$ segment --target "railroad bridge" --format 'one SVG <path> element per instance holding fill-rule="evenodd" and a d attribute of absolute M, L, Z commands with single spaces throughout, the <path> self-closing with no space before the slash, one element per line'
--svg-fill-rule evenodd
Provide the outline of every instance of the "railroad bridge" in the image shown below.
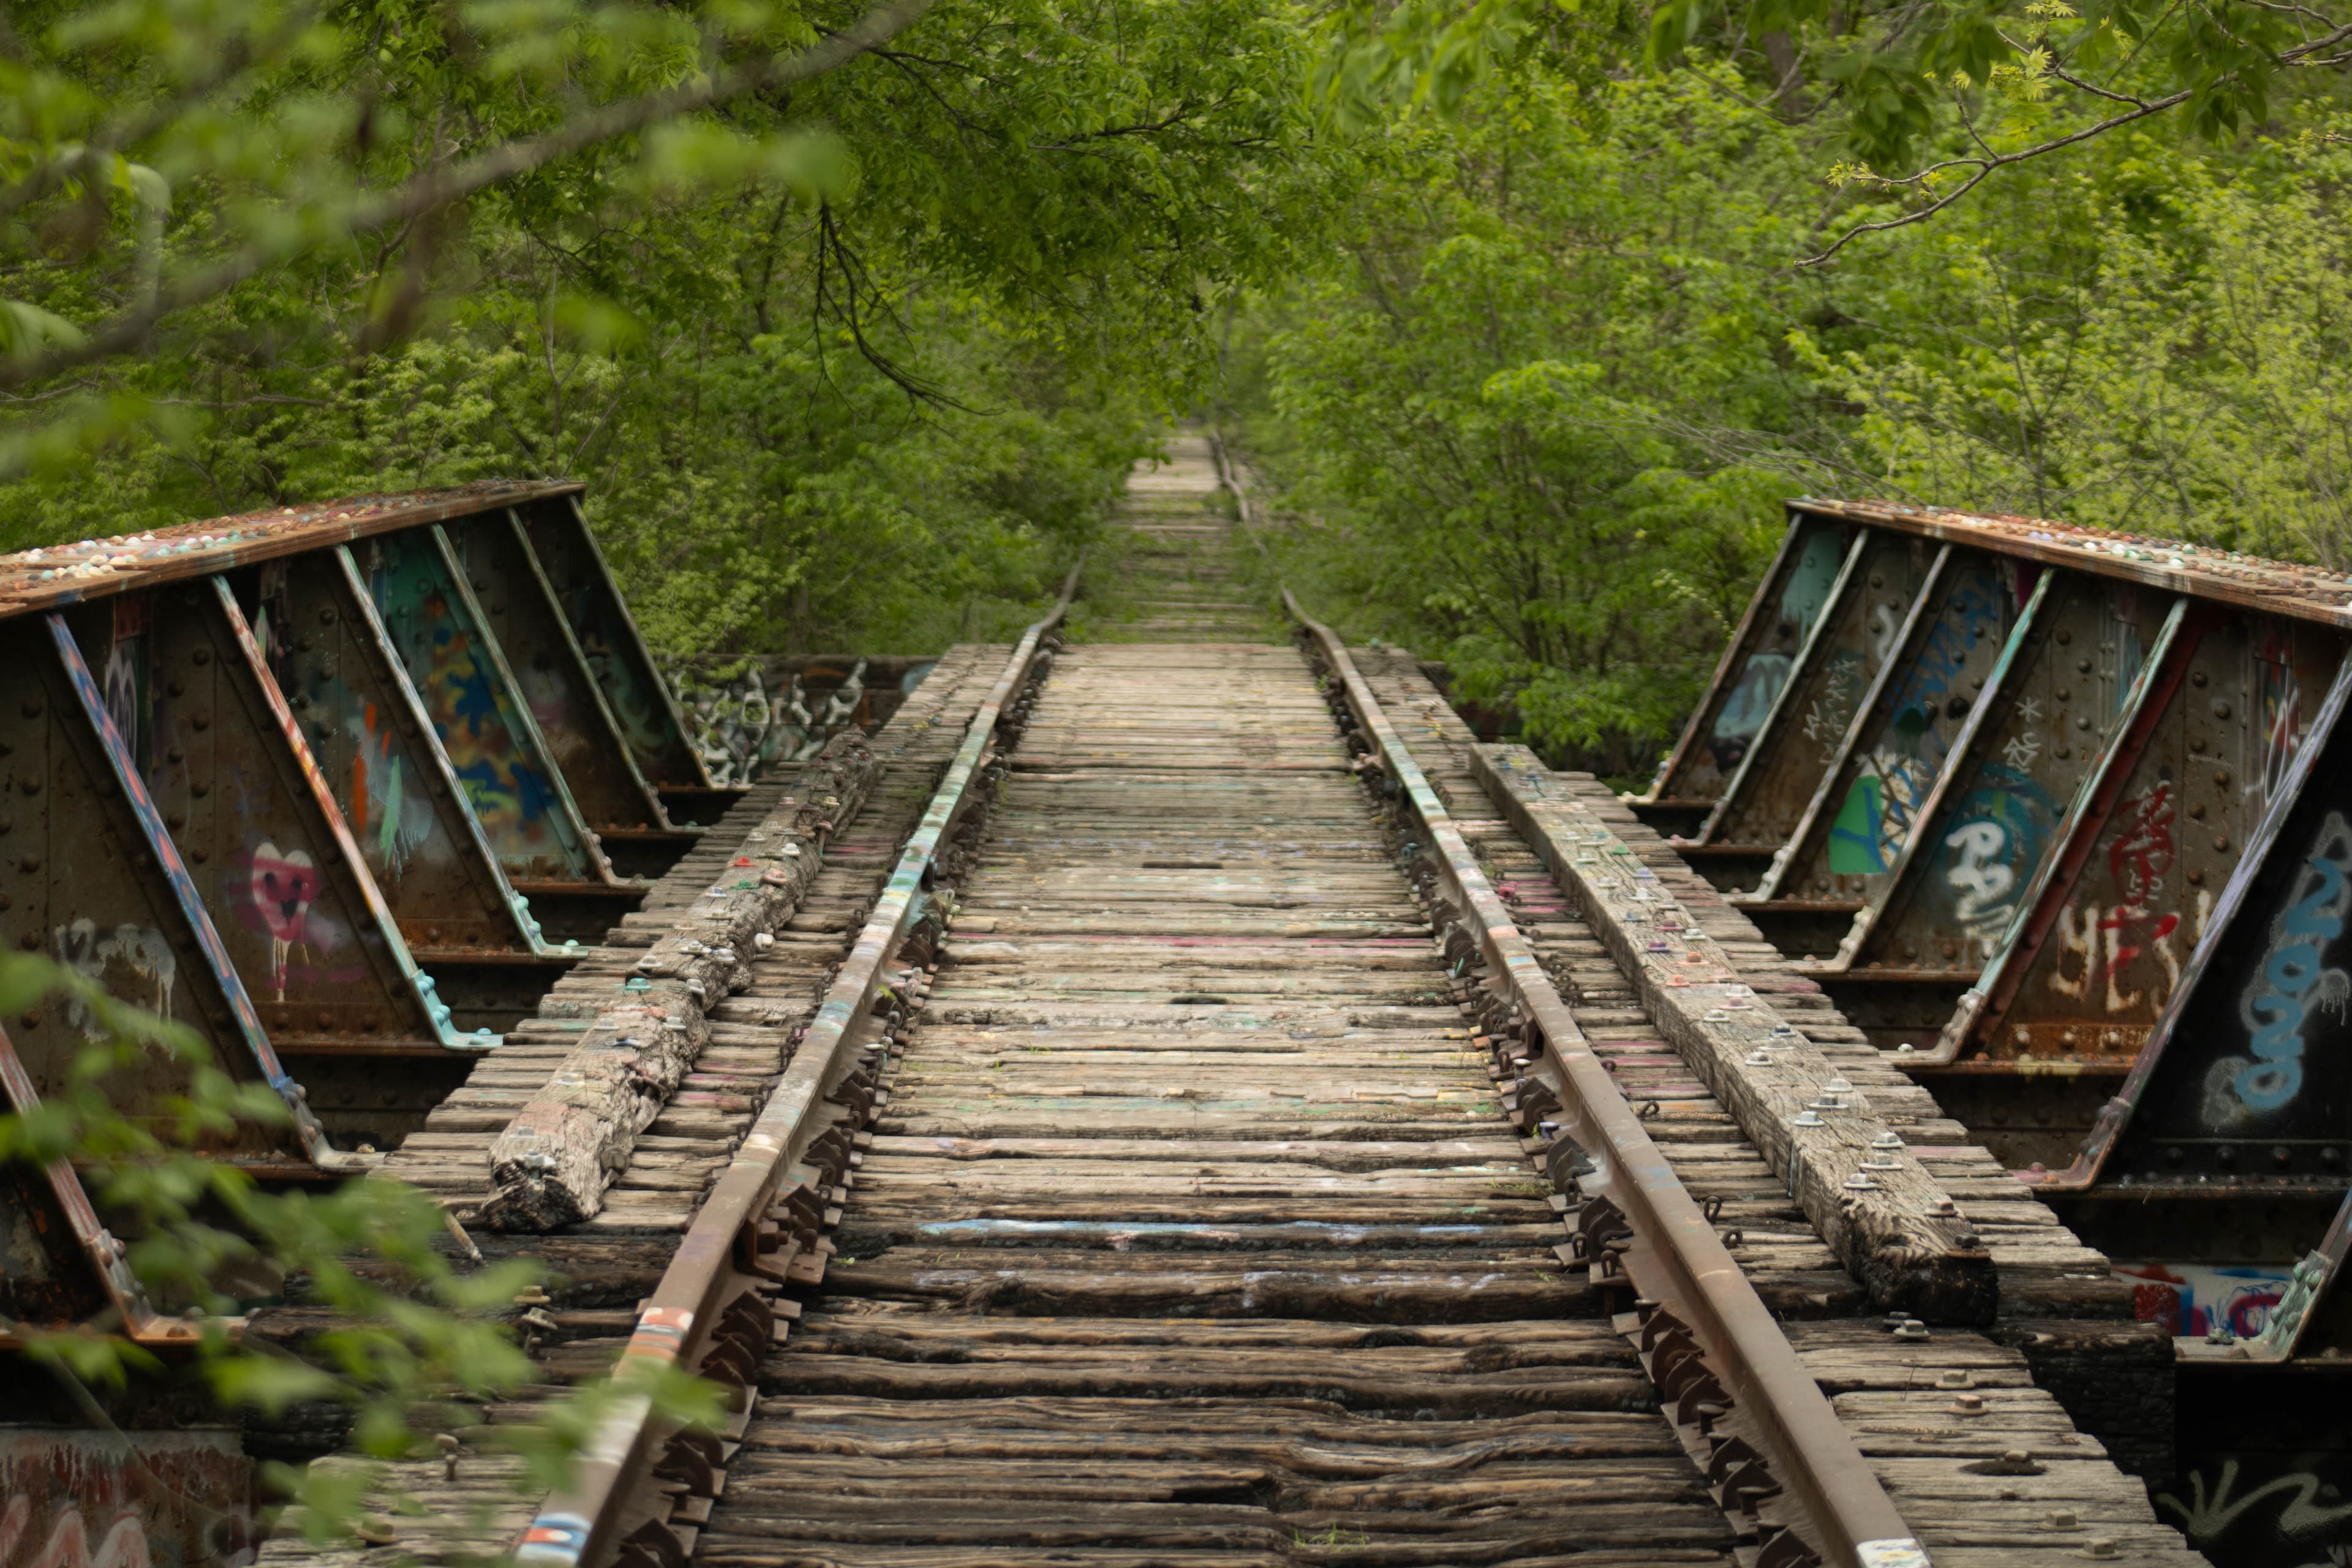
<path fill-rule="evenodd" d="M 573 484 L 492 485 L 294 510 L 0 559 L 0 934 L 197 1030 L 229 1073 L 283 1097 L 286 1125 L 217 1134 L 208 1152 L 284 1184 L 381 1171 L 440 1199 L 458 1259 L 541 1258 L 558 1279 L 507 1311 L 546 1384 L 374 1482 L 388 1500 L 363 1539 L 255 1538 L 257 1455 L 357 1467 L 333 1424 L 233 1423 L 182 1393 L 127 1391 L 98 1423 L 33 1391 L 0 1431 L 0 1563 L 454 1563 L 511 1550 L 529 1568 L 1185 1563 L 1910 1565 L 2342 1562 L 2352 1536 L 2335 1375 L 2344 1336 L 2347 829 L 2336 801 L 2352 582 L 2305 569 L 2030 521 L 1804 500 L 1685 737 L 1640 799 L 1474 733 L 1409 654 L 1350 646 L 1269 582 L 1243 475 L 1194 437 L 1131 480 L 1101 592 L 1079 570 L 1022 639 L 912 665 L 877 721 L 748 748 L 681 709 L 605 571 Z M 89 1325 L 173 1362 L 202 1327 L 151 1303 L 71 1164 L 10 1171 L 3 1309 L 12 1326 Z M 685 1366 L 727 1391 L 719 1430 L 674 1430 L 640 1401 L 610 1411 L 563 1491 L 532 1493 L 495 1434 L 626 1356 Z M 38 1006 L 1 1020 L 0 1087 L 21 1110 L 64 1083 L 87 1021 Z M 213 1328 L 298 1347 L 328 1316 L 295 1291 Z M 160 1062 L 118 1087 L 133 1111 L 181 1085 Z"/>

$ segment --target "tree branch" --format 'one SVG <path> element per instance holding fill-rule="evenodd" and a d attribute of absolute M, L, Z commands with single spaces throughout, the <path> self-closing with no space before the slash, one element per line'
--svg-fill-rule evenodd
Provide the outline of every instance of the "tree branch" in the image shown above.
<path fill-rule="evenodd" d="M 16 386 L 136 348 L 163 317 L 224 294 L 267 268 L 320 245 L 327 236 L 394 224 L 420 216 L 592 146 L 751 92 L 803 81 L 835 68 L 907 28 L 928 9 L 931 0 L 895 0 L 806 51 L 718 74 L 707 79 L 604 106 L 542 135 L 514 141 L 464 163 L 431 170 L 396 189 L 356 203 L 324 234 L 316 226 L 300 241 L 278 245 L 252 244 L 235 255 L 163 287 L 141 308 L 120 313 L 89 331 L 80 342 L 0 365 L 0 386 Z"/>
<path fill-rule="evenodd" d="M 1923 207 L 1896 218 L 1853 226 L 1820 253 L 1793 264 L 1799 268 L 1811 268 L 1827 262 L 1850 241 L 1864 234 L 1887 231 L 1921 222 L 1954 204 L 2000 168 L 2039 157 L 2095 137 L 2120 126 L 2177 106 L 2193 95 L 2184 89 L 2068 134 L 2012 153 L 1944 161 L 1903 178 L 1878 181 L 1885 187 L 1916 185 L 1948 169 L 1971 168 L 1977 170 L 1959 188 Z"/>

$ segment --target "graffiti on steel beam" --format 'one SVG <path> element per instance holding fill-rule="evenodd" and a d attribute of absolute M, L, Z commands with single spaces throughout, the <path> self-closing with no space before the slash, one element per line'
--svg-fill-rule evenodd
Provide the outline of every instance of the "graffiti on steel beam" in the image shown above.
<path fill-rule="evenodd" d="M 1709 748 L 1717 768 L 1727 773 L 1745 756 L 1789 677 L 1794 663 L 1794 655 L 1828 604 L 1845 549 L 1834 532 L 1822 531 L 1808 540 L 1781 595 L 1778 641 L 1751 654 L 1717 712 L 1709 738 Z"/>
<path fill-rule="evenodd" d="M 818 754 L 833 735 L 856 727 L 866 688 L 866 660 L 858 659 L 843 685 L 823 697 L 812 696 L 796 671 L 780 692 L 771 676 L 758 664 L 731 678 L 706 682 L 682 668 L 667 671 L 672 688 L 679 696 L 692 743 L 717 785 L 755 783 L 769 768 L 805 762 Z"/>
<path fill-rule="evenodd" d="M 140 1431 L 128 1435 L 58 1428 L 17 1427 L 0 1434 L 0 1563 L 16 1568 L 232 1568 L 252 1563 L 261 1531 L 255 1510 L 254 1466 L 231 1430 Z"/>
<path fill-rule="evenodd" d="M 258 604 L 251 621 L 252 633 L 279 689 L 306 710 L 320 713 L 318 742 L 332 738 L 331 724 L 339 723 L 341 734 L 353 739 L 348 778 L 336 777 L 346 819 L 354 839 L 369 853 L 370 868 L 381 882 L 395 886 L 411 858 L 434 837 L 436 819 L 430 803 L 415 793 L 401 755 L 394 750 L 390 718 L 342 679 L 333 661 L 299 661 L 286 634 L 294 612 L 289 562 L 266 563 L 259 574 Z"/>
<path fill-rule="evenodd" d="M 2008 764 L 1987 763 L 1978 785 L 1961 800 L 1940 843 L 1933 876 L 1950 900 L 1951 916 L 1977 962 L 1989 961 L 2011 922 L 2054 832 L 2059 810 L 2047 793 L 2030 774 Z"/>
<path fill-rule="evenodd" d="M 560 795 L 522 736 L 526 715 L 513 711 L 483 641 L 488 632 L 473 623 L 426 530 L 372 542 L 368 589 L 477 816 L 509 868 L 570 872 L 578 862 Z"/>
<path fill-rule="evenodd" d="M 2247 981 L 2240 999 L 2239 1018 L 2246 1030 L 2246 1054 L 2220 1057 L 2209 1070 L 2205 1105 L 2206 1122 L 2216 1131 L 2235 1131 L 2290 1105 L 2304 1088 L 2305 1023 L 2312 1012 L 2324 1009 L 2342 1019 L 2352 1002 L 2352 975 L 2327 961 L 2352 900 L 2352 879 L 2346 875 L 2352 859 L 2352 828 L 2340 813 L 2330 812 L 2303 858 L 2296 882 L 2274 921 L 2262 964 Z"/>
<path fill-rule="evenodd" d="M 2334 1568 L 2352 1563 L 2352 1503 L 2345 1502 L 2337 1487 L 2312 1469 L 2289 1471 L 2242 1488 L 2242 1459 L 2224 1458 L 2211 1473 L 2200 1467 L 2184 1473 L 2186 1499 L 2174 1490 L 2158 1491 L 2154 1500 L 2160 1515 L 2170 1515 L 2193 1545 L 2218 1563 L 2261 1563 L 2267 1568 Z"/>
<path fill-rule="evenodd" d="M 170 1016 L 178 963 L 167 937 L 161 931 L 123 922 L 103 936 L 94 921 L 83 916 L 56 928 L 53 936 L 56 960 L 115 996 L 130 1000 L 159 1015 Z M 80 1000 L 69 999 L 67 1010 L 72 1026 L 88 1034 L 98 1026 L 96 1018 Z M 119 966 L 128 970 L 137 984 L 110 979 Z"/>
<path fill-rule="evenodd" d="M 1867 683 L 1867 672 L 1884 663 L 1885 649 L 1879 648 L 1870 655 L 1842 647 L 1832 653 L 1818 693 L 1809 704 L 1801 722 L 1802 732 L 1817 749 L 1822 766 L 1833 765 Z M 1877 625 L 1887 615 L 1882 606 L 1873 606 L 1873 636 L 1875 642 Z"/>
<path fill-rule="evenodd" d="M 1898 857 L 1946 761 L 1953 736 L 1948 721 L 1964 716 L 1975 695 L 1958 691 L 1972 650 L 2002 636 L 2000 582 L 1990 570 L 1979 568 L 1962 576 L 1901 678 L 1892 701 L 1890 718 L 1864 756 L 1829 829 L 1829 866 L 1833 875 L 1874 875 L 1887 872 Z"/>

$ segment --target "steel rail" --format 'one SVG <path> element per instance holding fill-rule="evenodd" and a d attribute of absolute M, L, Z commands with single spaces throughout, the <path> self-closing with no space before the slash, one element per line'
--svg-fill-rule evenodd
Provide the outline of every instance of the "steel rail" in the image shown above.
<path fill-rule="evenodd" d="M 672 1366 L 694 1367 L 730 1284 L 742 1277 L 736 1265 L 740 1237 L 764 1215 L 797 1161 L 822 1132 L 827 1093 L 853 1069 L 884 983 L 886 963 L 921 915 L 937 854 L 976 795 L 970 787 L 983 767 L 1005 708 L 1034 670 L 1044 640 L 1066 617 L 1080 576 L 1074 566 L 1049 614 L 1029 626 L 969 725 L 965 736 L 786 1070 L 700 1208 L 639 1318 L 615 1372 L 616 1380 Z M 633 1485 L 668 1436 L 646 1392 L 626 1393 L 584 1446 L 570 1485 L 548 1497 L 514 1552 L 521 1568 L 602 1568 L 619 1552 L 617 1532 Z"/>
<path fill-rule="evenodd" d="M 1775 1321 L 1582 1036 L 1572 1014 L 1519 932 L 1458 829 L 1336 634 L 1307 616 L 1286 587 L 1282 603 L 1311 637 L 1343 685 L 1346 700 L 1420 822 L 1442 875 L 1471 918 L 1491 967 L 1542 1038 L 1540 1067 L 1556 1079 L 1559 1126 L 1596 1164 L 1582 1180 L 1588 1194 L 1613 1201 L 1633 1228 L 1634 1246 L 1622 1256 L 1624 1270 L 1642 1295 L 1685 1322 L 1732 1397 L 1738 1416 L 1805 1516 L 1811 1543 L 1839 1568 L 1917 1568 L 1929 1561 Z"/>

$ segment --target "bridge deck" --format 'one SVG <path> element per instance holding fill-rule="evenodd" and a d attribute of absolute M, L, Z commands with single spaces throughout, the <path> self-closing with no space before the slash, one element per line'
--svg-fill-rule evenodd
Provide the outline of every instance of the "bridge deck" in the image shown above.
<path fill-rule="evenodd" d="M 1400 868 L 1398 829 L 1357 781 L 1310 665 L 1267 636 L 1204 451 L 1138 482 L 1118 573 L 1040 689 L 923 995 L 808 1268 L 717 1480 L 677 1494 L 667 1531 L 695 1561 L 740 1568 L 947 1564 L 1752 1563 L 1756 1549 L 1727 1522 L 1584 1264 L 1573 1263 L 1538 1145 L 1521 1141 L 1422 898 Z M 1944 1568 L 2021 1568 L 2066 1557 L 2182 1568 L 2196 1559 L 2008 1345 L 1965 1329 L 1893 1338 L 1738 1124 L 1672 1049 L 1597 934 L 1479 790 L 1470 737 L 1409 658 L 1372 655 L 1363 668 L 1532 941 L 1629 1098 L 1659 1102 L 1656 1136 L 1684 1185 L 1738 1237 L 1732 1250 L 1923 1545 Z M 489 1254 L 538 1253 L 572 1277 L 547 1306 L 538 1352 L 554 1381 L 609 1366 L 687 1223 L 793 1046 L 999 654 L 952 655 L 879 741 L 907 747 L 744 990 L 714 1005 L 715 1037 L 592 1222 L 550 1237 L 478 1236 Z M 487 1191 L 487 1147 L 562 1058 L 554 1023 L 496 1054 L 395 1163 L 460 1201 Z M 401 1521 L 399 1547 L 430 1563 L 458 1560 L 521 1523 L 509 1503 L 458 1524 L 513 1468 L 469 1450 L 453 1484 L 435 1463 L 399 1470 L 429 1520 Z M 1894 1104 L 1900 1081 L 1820 998 L 1783 994 L 1776 1005 Z M 1751 929 L 1694 884 L 1676 892 L 1771 992 L 1778 972 Z M 651 907 L 587 962 L 607 988 L 671 915 Z M 1639 830 L 1600 785 L 1551 774 L 1631 838 Z M 1913 1137 L 1963 1141 L 1924 1098 L 1904 1113 Z M 321 1555 L 284 1536 L 262 1552 L 270 1565 Z M 929 714 L 946 743 L 900 729 Z"/>

